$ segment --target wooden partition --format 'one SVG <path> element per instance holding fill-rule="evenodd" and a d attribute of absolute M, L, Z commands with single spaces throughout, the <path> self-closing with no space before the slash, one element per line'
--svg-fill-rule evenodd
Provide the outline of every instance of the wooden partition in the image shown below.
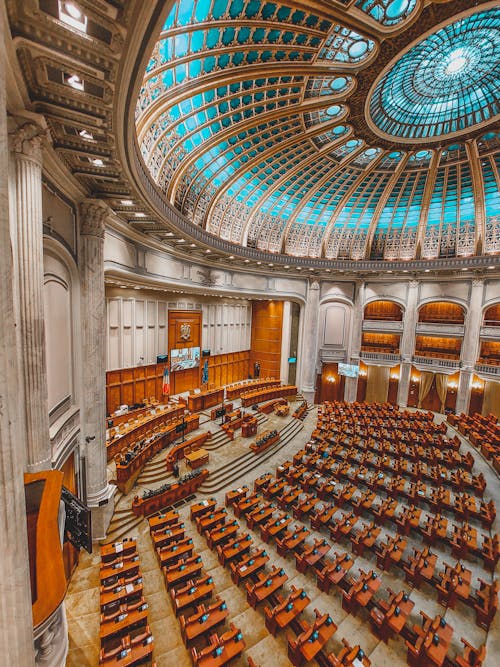
<path fill-rule="evenodd" d="M 208 357 L 208 380 L 210 385 L 218 386 L 224 386 L 242 380 L 247 379 L 250 373 L 250 350 L 216 355 Z M 201 359 L 202 367 L 205 360 L 206 359 Z"/>
<path fill-rule="evenodd" d="M 153 397 L 159 401 L 163 400 L 162 390 L 163 376 L 164 369 L 166 364 L 162 363 L 110 371 L 106 372 L 106 406 L 107 414 L 111 414 L 121 405 L 129 405 L 140 404 L 146 399 Z"/>
<path fill-rule="evenodd" d="M 283 316 L 283 303 L 279 301 L 253 301 L 252 306 L 252 318 L 250 364 L 250 375 L 254 376 L 254 366 L 257 362 L 260 367 L 260 377 L 269 377 L 280 378 Z"/>
<path fill-rule="evenodd" d="M 345 376 L 338 374 L 338 363 L 324 363 L 322 366 L 322 371 L 318 388 L 318 392 L 319 394 L 317 402 L 322 403 L 326 401 L 342 401 L 344 398 Z"/>
<path fill-rule="evenodd" d="M 63 486 L 76 496 L 78 495 L 75 471 L 75 456 L 73 451 L 65 462 L 61 469 L 63 473 Z M 79 552 L 77 548 L 72 545 L 68 540 L 63 545 L 63 556 L 66 579 L 69 580 L 78 563 Z"/>

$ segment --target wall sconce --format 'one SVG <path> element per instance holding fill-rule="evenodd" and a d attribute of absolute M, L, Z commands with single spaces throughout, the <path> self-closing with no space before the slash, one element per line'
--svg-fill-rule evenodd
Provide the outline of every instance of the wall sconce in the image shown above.
<path fill-rule="evenodd" d="M 327 379 L 328 382 L 331 383 L 335 383 L 336 379 L 334 376 L 329 376 Z"/>
<path fill-rule="evenodd" d="M 359 373 L 359 377 L 365 378 L 366 376 L 367 378 L 367 372 L 365 371 L 360 371 Z"/>
<path fill-rule="evenodd" d="M 483 389 L 483 385 L 479 383 L 476 382 L 472 384 L 472 388 L 475 389 Z"/>
<path fill-rule="evenodd" d="M 420 379 L 420 378 L 416 376 L 412 376 L 411 378 L 411 382 L 415 383 L 419 383 Z"/>
<path fill-rule="evenodd" d="M 390 377 L 391 380 L 399 380 L 400 378 L 400 376 L 396 374 L 391 374 Z"/>
<path fill-rule="evenodd" d="M 447 384 L 448 389 L 452 390 L 456 390 L 458 387 L 458 383 L 454 381 L 452 381 Z"/>

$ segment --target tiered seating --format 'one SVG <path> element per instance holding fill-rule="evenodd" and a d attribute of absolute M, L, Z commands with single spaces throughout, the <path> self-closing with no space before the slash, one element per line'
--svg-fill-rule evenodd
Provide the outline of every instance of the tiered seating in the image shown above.
<path fill-rule="evenodd" d="M 459 416 L 455 415 L 447 415 L 448 422 L 466 436 L 469 440 L 493 465 L 496 471 L 500 473 L 500 427 L 499 422 L 496 416 L 492 414 L 485 416 L 476 413 L 472 416 L 461 413 Z"/>
<path fill-rule="evenodd" d="M 131 538 L 101 547 L 100 590 L 100 635 L 101 647 L 99 657 L 99 664 L 120 666 L 139 665 L 151 661 L 153 649 L 153 639 L 148 624 L 148 606 L 143 597 L 143 586 L 136 541 Z"/>
<path fill-rule="evenodd" d="M 288 656 L 293 665 L 301 665 L 314 658 L 322 664 L 332 664 L 324 651 L 325 645 L 336 630 L 336 626 L 329 614 L 323 614 L 315 608 L 315 621 L 311 624 L 300 617 L 310 601 L 305 590 L 291 586 L 290 592 L 286 595 L 282 592 L 288 578 L 283 568 L 268 565 L 269 557 L 265 550 L 255 548 L 248 533 L 239 531 L 240 525 L 236 523 L 236 536 L 226 537 L 216 546 L 220 561 L 226 566 L 230 566 L 232 579 L 236 584 L 245 586 L 248 603 L 255 608 L 263 607 L 267 629 L 274 635 L 287 627 L 296 636 L 288 635 Z M 226 507 L 232 507 L 237 515 L 245 517 L 248 527 L 259 528 L 270 539 L 276 539 L 291 519 L 288 515 L 278 511 L 275 504 L 265 502 L 260 493 L 250 494 L 247 487 L 229 491 L 226 495 Z M 205 535 L 208 544 L 213 548 L 215 531 L 220 536 L 220 527 L 206 529 Z M 224 516 L 225 526 L 228 533 L 234 528 L 235 522 Z M 314 546 L 310 551 L 305 549 L 302 553 L 302 557 L 317 556 Z M 230 550 L 244 544 L 245 556 Z M 326 552 L 322 545 L 316 545 L 321 552 L 320 559 Z M 201 526 L 201 521 L 195 518 L 197 524 Z M 280 529 L 273 533 L 272 527 Z M 369 665 L 369 661 L 363 664 Z"/>
<path fill-rule="evenodd" d="M 262 402 L 290 396 L 295 396 L 297 393 L 297 387 L 294 385 L 285 385 L 280 387 L 268 388 L 264 388 L 259 390 L 247 392 L 241 394 L 241 404 L 245 407 Z"/>
<path fill-rule="evenodd" d="M 179 520 L 178 512 L 173 511 L 166 515 L 152 517 L 149 521 L 151 537 L 175 613 L 179 620 L 180 630 L 185 645 L 189 648 L 196 641 L 197 647 L 191 647 L 193 665 L 213 667 L 226 664 L 231 659 L 241 654 L 245 646 L 241 632 L 231 624 L 228 630 L 219 635 L 213 631 L 225 623 L 229 614 L 226 603 L 217 596 L 212 599 L 215 587 L 212 577 L 202 573 L 203 565 L 201 557 L 195 553 L 192 538 L 185 535 L 184 526 Z M 192 507 L 191 517 L 195 519 L 200 532 L 217 529 L 219 522 L 218 518 L 213 522 L 213 517 L 225 512 L 224 508 L 216 509 L 214 500 L 210 499 Z M 205 648 L 200 648 L 200 640 L 206 643 Z"/>

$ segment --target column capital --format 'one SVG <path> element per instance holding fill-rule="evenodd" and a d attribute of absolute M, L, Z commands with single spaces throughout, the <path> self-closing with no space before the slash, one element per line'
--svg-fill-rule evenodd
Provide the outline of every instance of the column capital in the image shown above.
<path fill-rule="evenodd" d="M 409 287 L 413 289 L 417 288 L 419 285 L 420 281 L 416 279 L 413 279 L 409 281 Z"/>
<path fill-rule="evenodd" d="M 27 122 L 18 127 L 10 133 L 11 145 L 16 156 L 22 156 L 28 158 L 41 165 L 42 163 L 42 148 L 44 140 L 47 138 L 47 131 L 35 123 L 31 122 Z"/>
<path fill-rule="evenodd" d="M 112 211 L 107 204 L 101 200 L 97 199 L 85 199 L 80 204 L 80 234 L 84 236 L 93 236 L 104 240 L 105 226 L 105 221 Z"/>

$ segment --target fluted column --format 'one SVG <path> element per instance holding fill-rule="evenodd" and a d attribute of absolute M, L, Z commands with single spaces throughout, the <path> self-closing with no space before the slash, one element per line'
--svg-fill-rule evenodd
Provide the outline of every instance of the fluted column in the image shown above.
<path fill-rule="evenodd" d="M 8 150 L 5 88 L 4 53 L 0 49 L 0 153 L 3 157 L 0 163 L 0 384 L 0 653 L 2 664 L 28 667 L 34 665 L 33 634 L 23 470 L 25 458 L 25 451 L 22 445 L 26 438 L 25 424 L 19 410 L 22 398 L 18 363 L 13 288 L 13 258 L 10 234 L 8 186 Z M 3 45 L 3 22 L 0 18 L 0 41 Z"/>
<path fill-rule="evenodd" d="M 456 406 L 455 410 L 457 414 L 468 411 L 473 373 L 475 364 L 478 356 L 478 350 L 480 338 L 480 331 L 482 323 L 482 309 L 484 285 L 483 280 L 479 279 L 474 279 L 472 283 L 469 304 L 469 308 L 465 322 L 464 337 L 461 352 L 461 368 L 457 396 Z"/>
<path fill-rule="evenodd" d="M 11 143 L 15 158 L 16 188 L 16 240 L 18 277 L 21 376 L 23 382 L 26 426 L 27 470 L 33 472 L 51 468 L 52 457 L 49 433 L 43 292 L 43 229 L 42 206 L 42 143 L 46 133 L 37 125 L 28 121 L 11 133 Z"/>
<path fill-rule="evenodd" d="M 349 352 L 350 360 L 354 363 L 359 363 L 362 338 L 362 333 L 364 314 L 365 284 L 364 281 L 356 284 L 356 291 L 354 303 L 352 327 L 351 338 L 349 346 Z M 344 400 L 351 402 L 356 401 L 358 382 L 358 378 L 345 377 Z"/>
<path fill-rule="evenodd" d="M 403 333 L 401 337 L 400 351 L 401 355 L 400 376 L 398 386 L 397 402 L 399 406 L 403 407 L 407 406 L 412 366 L 412 357 L 415 348 L 416 326 L 418 317 L 417 308 L 419 281 L 411 280 L 408 285 L 407 301 L 403 321 Z"/>
<path fill-rule="evenodd" d="M 319 315 L 320 287 L 318 281 L 313 281 L 308 284 L 307 297 L 305 309 L 304 326 L 304 332 L 302 348 L 301 373 L 301 391 L 307 401 L 312 403 L 314 401 L 316 377 L 317 345 Z"/>
<path fill-rule="evenodd" d="M 105 321 L 104 260 L 103 250 L 104 242 L 105 220 L 111 211 L 101 200 L 85 200 L 80 207 L 80 229 L 79 266 L 81 282 L 81 329 L 83 370 L 82 375 L 82 402 L 81 409 L 86 471 L 87 504 L 92 509 L 92 527 L 94 540 L 104 538 L 113 510 L 113 503 L 109 502 L 115 489 L 107 484 L 106 436 L 105 353 Z"/>

